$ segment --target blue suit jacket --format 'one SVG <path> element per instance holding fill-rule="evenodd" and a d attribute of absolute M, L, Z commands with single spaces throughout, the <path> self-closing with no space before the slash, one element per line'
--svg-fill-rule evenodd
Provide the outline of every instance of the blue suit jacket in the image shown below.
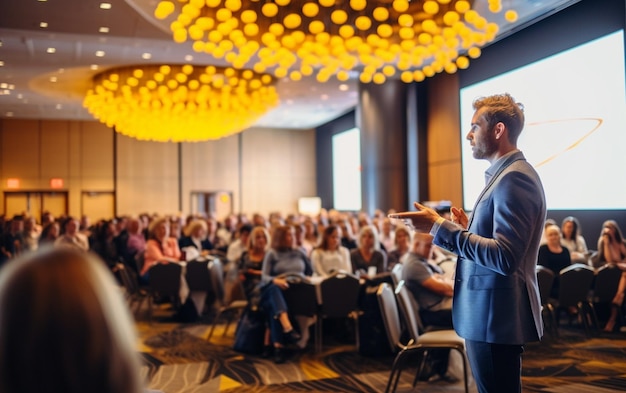
<path fill-rule="evenodd" d="M 458 255 L 453 306 L 453 316 L 454 328 L 460 336 L 470 340 L 492 343 L 517 345 L 539 340 L 543 333 L 540 301 L 536 273 L 538 250 L 546 215 L 545 198 L 541 182 L 536 172 L 519 150 L 498 160 L 489 170 L 493 175 L 478 199 L 469 219 L 469 227 L 466 231 L 450 221 L 443 222 L 435 233 L 434 243 Z"/>

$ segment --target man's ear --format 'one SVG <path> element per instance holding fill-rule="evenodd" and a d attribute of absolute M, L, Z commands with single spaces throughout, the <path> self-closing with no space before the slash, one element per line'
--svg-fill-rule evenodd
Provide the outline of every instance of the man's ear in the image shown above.
<path fill-rule="evenodd" d="M 496 139 L 500 139 L 504 134 L 506 130 L 505 124 L 501 122 L 497 122 L 494 128 L 494 131 Z"/>

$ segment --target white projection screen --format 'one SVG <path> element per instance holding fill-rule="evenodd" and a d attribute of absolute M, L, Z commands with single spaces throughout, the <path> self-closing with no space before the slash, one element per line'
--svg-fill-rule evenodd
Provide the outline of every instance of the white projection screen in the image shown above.
<path fill-rule="evenodd" d="M 466 137 L 473 113 L 472 101 L 478 97 L 507 92 L 524 105 L 526 124 L 517 145 L 541 176 L 549 210 L 571 210 L 626 209 L 626 95 L 624 41 L 624 31 L 620 30 L 524 66 L 463 88 L 460 93 L 464 209 L 470 210 L 484 185 L 484 171 L 489 165 L 488 161 L 474 159 Z"/>

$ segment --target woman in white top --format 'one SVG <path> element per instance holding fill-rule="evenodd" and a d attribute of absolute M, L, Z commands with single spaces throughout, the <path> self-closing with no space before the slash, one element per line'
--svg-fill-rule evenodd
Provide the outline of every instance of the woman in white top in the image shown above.
<path fill-rule="evenodd" d="M 328 276 L 336 271 L 343 271 L 348 273 L 352 273 L 352 267 L 349 252 L 347 248 L 341 245 L 341 231 L 339 227 L 335 225 L 331 225 L 325 228 L 320 246 L 314 249 L 311 254 L 313 269 L 316 275 L 324 277 Z"/>
<path fill-rule="evenodd" d="M 573 263 L 578 262 L 587 263 L 587 255 L 588 249 L 585 240 L 581 234 L 581 231 L 579 222 L 574 216 L 567 216 L 562 222 L 561 229 L 562 235 L 561 244 L 569 250 L 572 262 Z"/>

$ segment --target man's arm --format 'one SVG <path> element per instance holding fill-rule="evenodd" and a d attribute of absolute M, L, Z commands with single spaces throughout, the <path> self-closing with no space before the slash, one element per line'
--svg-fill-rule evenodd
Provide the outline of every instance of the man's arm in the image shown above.
<path fill-rule="evenodd" d="M 451 283 L 447 281 L 441 276 L 437 275 L 434 275 L 421 282 L 422 286 L 430 291 L 443 296 L 452 297 L 453 295 L 453 287 Z"/>

